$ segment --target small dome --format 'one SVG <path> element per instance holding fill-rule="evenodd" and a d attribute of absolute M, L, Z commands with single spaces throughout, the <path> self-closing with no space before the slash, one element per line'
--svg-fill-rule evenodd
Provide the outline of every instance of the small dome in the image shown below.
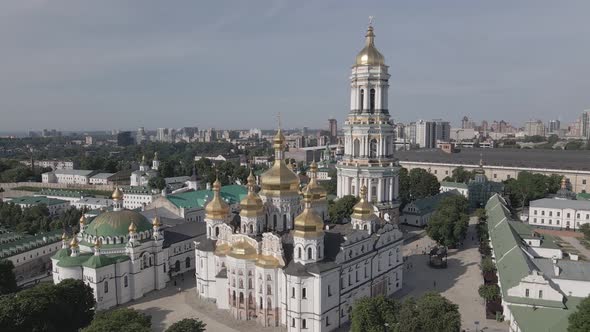
<path fill-rule="evenodd" d="M 123 199 L 123 195 L 122 191 L 118 188 L 116 188 L 113 193 L 112 195 L 112 199 L 115 200 L 121 200 Z"/>
<path fill-rule="evenodd" d="M 310 171 L 311 175 L 309 184 L 307 186 L 310 190 L 312 194 L 312 198 L 314 201 L 317 200 L 325 199 L 327 196 L 327 192 L 317 181 L 317 176 L 318 168 L 317 164 L 314 160 L 310 166 Z"/>
<path fill-rule="evenodd" d="M 374 44 L 374 39 L 375 35 L 373 31 L 373 27 L 370 25 L 367 31 L 365 47 L 358 53 L 356 57 L 355 66 L 374 65 L 385 65 L 384 57 L 376 48 Z"/>
<path fill-rule="evenodd" d="M 294 236 L 303 237 L 316 237 L 322 235 L 323 231 L 324 224 L 321 216 L 317 214 L 313 208 L 311 208 L 312 194 L 310 190 L 306 187 L 303 192 L 305 208 L 304 208 L 303 212 L 296 217 L 294 223 Z"/>
<path fill-rule="evenodd" d="M 134 222 L 131 222 L 131 223 L 128 228 L 129 233 L 135 233 L 137 229 L 137 227 Z"/>
<path fill-rule="evenodd" d="M 221 184 L 217 178 L 213 185 L 214 198 L 207 204 L 205 208 L 205 212 L 206 218 L 217 220 L 224 220 L 227 216 L 229 212 L 229 205 L 220 197 Z"/>
<path fill-rule="evenodd" d="M 300 183 L 299 178 L 283 160 L 275 160 L 274 165 L 261 176 L 261 188 L 264 194 L 269 194 L 285 192 L 294 193 L 298 192 Z"/>
<path fill-rule="evenodd" d="M 160 227 L 162 224 L 159 216 L 156 215 L 153 219 L 152 221 L 152 225 L 158 227 Z"/>
<path fill-rule="evenodd" d="M 255 180 L 251 169 L 248 178 L 248 193 L 246 197 L 240 202 L 241 211 L 240 212 L 240 216 L 249 217 L 253 217 L 258 216 L 263 214 L 264 209 L 263 203 L 259 195 L 254 192 Z"/>
<path fill-rule="evenodd" d="M 73 248 L 78 247 L 78 242 L 77 237 L 78 236 L 74 235 L 70 243 L 70 246 Z"/>
<path fill-rule="evenodd" d="M 83 225 L 86 223 L 86 218 L 84 213 L 83 212 L 79 220 L 80 224 Z"/>
<path fill-rule="evenodd" d="M 367 187 L 363 185 L 360 191 L 360 200 L 353 208 L 353 212 L 351 216 L 352 218 L 362 220 L 370 220 L 376 216 L 374 212 L 374 207 L 367 199 Z"/>
<path fill-rule="evenodd" d="M 257 252 L 256 248 L 249 244 L 248 242 L 244 241 L 240 241 L 233 244 L 232 245 L 231 250 L 228 255 L 235 258 L 248 259 L 255 259 L 257 256 Z"/>
<path fill-rule="evenodd" d="M 137 212 L 129 210 L 124 210 L 120 211 L 110 211 L 102 213 L 92 220 L 85 232 L 87 234 L 106 237 L 121 236 L 126 237 L 132 224 L 134 224 L 137 232 L 141 232 L 151 230 L 152 226 L 146 217 Z"/>

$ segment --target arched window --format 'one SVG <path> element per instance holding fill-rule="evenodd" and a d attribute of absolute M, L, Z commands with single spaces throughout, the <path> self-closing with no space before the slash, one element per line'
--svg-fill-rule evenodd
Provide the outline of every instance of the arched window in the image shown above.
<path fill-rule="evenodd" d="M 128 276 L 124 276 L 123 283 L 124 281 L 124 287 L 128 287 Z"/>
<path fill-rule="evenodd" d="M 307 259 L 312 259 L 312 248 L 308 248 L 307 251 Z"/>
<path fill-rule="evenodd" d="M 153 258 L 151 257 L 149 257 L 149 266 L 153 266 Z"/>
<path fill-rule="evenodd" d="M 363 230 L 367 230 L 368 228 L 368 227 L 366 223 L 363 227 Z"/>
<path fill-rule="evenodd" d="M 354 139 L 353 146 L 353 157 L 359 157 L 360 153 L 360 143 L 359 139 Z"/>
<path fill-rule="evenodd" d="M 236 293 L 234 290 L 232 296 L 232 300 L 234 307 L 236 304 Z"/>
<path fill-rule="evenodd" d="M 175 271 L 180 271 L 180 263 L 178 259 L 175 263 Z"/>
<path fill-rule="evenodd" d="M 108 293 L 109 289 L 108 288 L 108 281 L 105 281 L 104 286 L 104 292 L 105 294 Z"/>
<path fill-rule="evenodd" d="M 219 235 L 219 227 L 215 227 L 215 236 L 218 237 Z"/>
<path fill-rule="evenodd" d="M 240 292 L 239 297 L 239 303 L 242 304 L 244 303 L 244 296 L 242 292 Z"/>
<path fill-rule="evenodd" d="M 269 297 L 267 300 L 267 309 L 269 309 L 269 311 L 272 307 L 272 301 Z"/>
<path fill-rule="evenodd" d="M 259 299 L 259 303 L 260 309 L 263 309 L 263 300 L 261 296 Z"/>
<path fill-rule="evenodd" d="M 243 289 L 243 280 L 241 279 L 239 279 L 239 288 L 242 289 Z"/>
<path fill-rule="evenodd" d="M 378 145 L 376 139 L 372 139 L 369 144 L 369 157 L 372 158 L 376 158 L 377 156 Z"/>
<path fill-rule="evenodd" d="M 370 110 L 373 111 L 375 110 L 375 89 L 371 89 L 370 92 Z"/>
<path fill-rule="evenodd" d="M 275 215 L 273 215 L 273 229 L 276 230 L 277 226 L 277 216 Z"/>
<path fill-rule="evenodd" d="M 254 228 L 252 224 L 250 224 L 250 233 L 254 233 Z"/>
<path fill-rule="evenodd" d="M 360 109 L 361 111 L 364 110 L 364 89 L 361 89 L 360 92 Z"/>
<path fill-rule="evenodd" d="M 185 261 L 186 268 L 190 268 L 191 266 L 191 262 L 190 257 L 187 257 Z"/>
<path fill-rule="evenodd" d="M 287 216 L 285 215 L 283 215 L 283 231 L 287 230 Z"/>
<path fill-rule="evenodd" d="M 248 289 L 252 289 L 253 287 L 253 283 L 251 278 L 249 278 L 248 281 Z"/>
<path fill-rule="evenodd" d="M 267 285 L 267 295 L 272 295 L 272 292 L 271 285 Z"/>
<path fill-rule="evenodd" d="M 298 249 L 298 258 L 301 259 L 302 257 L 302 250 L 300 246 Z"/>

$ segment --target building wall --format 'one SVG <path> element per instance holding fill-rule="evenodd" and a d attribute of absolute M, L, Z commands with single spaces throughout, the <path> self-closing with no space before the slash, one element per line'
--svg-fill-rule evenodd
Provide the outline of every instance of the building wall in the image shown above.
<path fill-rule="evenodd" d="M 582 225 L 590 222 L 590 210 L 578 210 L 569 208 L 557 209 L 538 207 L 531 207 L 529 210 L 529 224 L 540 227 L 547 228 L 553 228 L 577 230 Z"/>

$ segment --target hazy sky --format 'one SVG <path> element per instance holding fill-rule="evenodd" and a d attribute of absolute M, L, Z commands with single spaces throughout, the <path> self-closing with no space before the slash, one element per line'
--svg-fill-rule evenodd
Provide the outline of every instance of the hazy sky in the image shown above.
<path fill-rule="evenodd" d="M 385 56 L 390 69 L 390 112 L 395 119 L 405 122 L 423 118 L 444 118 L 456 123 L 466 114 L 476 119 L 503 119 L 520 122 L 533 118 L 557 118 L 570 123 L 584 108 L 590 108 L 590 1 L 518 0 L 462 0 L 307 1 L 101 0 L 0 0 L 0 131 L 54 128 L 65 130 L 185 126 L 245 128 L 254 127 L 270 128 L 276 125 L 276 112 L 283 112 L 283 127 L 326 127 L 328 117 L 335 117 L 341 123 L 348 112 L 350 67 L 357 52 L 362 48 L 369 14 L 375 16 L 376 45 Z"/>

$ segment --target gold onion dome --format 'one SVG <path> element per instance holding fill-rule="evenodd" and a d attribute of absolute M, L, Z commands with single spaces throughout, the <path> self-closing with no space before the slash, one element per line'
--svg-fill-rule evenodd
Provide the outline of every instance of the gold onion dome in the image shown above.
<path fill-rule="evenodd" d="M 82 213 L 81 218 L 80 216 L 79 222 L 82 226 L 83 225 L 86 223 L 86 218 L 84 213 Z"/>
<path fill-rule="evenodd" d="M 213 185 L 213 191 L 214 195 L 212 200 L 206 205 L 205 209 L 205 213 L 207 218 L 217 220 L 226 218 L 229 212 L 229 207 L 227 203 L 220 197 L 221 184 L 217 178 Z"/>
<path fill-rule="evenodd" d="M 375 216 L 374 211 L 374 207 L 367 199 L 367 188 L 364 184 L 360 190 L 360 200 L 353 208 L 353 212 L 351 216 L 353 218 L 363 220 L 367 220 L 371 219 Z"/>
<path fill-rule="evenodd" d="M 239 241 L 233 244 L 232 245 L 231 250 L 228 255 L 235 258 L 248 259 L 256 259 L 257 257 L 257 252 L 256 248 L 249 244 L 248 242 L 244 241 Z"/>
<path fill-rule="evenodd" d="M 283 193 L 298 193 L 300 181 L 299 178 L 285 162 L 282 158 L 275 158 L 274 165 L 261 176 L 261 188 L 264 194 Z M 279 151 L 284 151 L 284 141 L 285 139 L 280 128 L 273 140 L 273 145 L 275 150 Z"/>
<path fill-rule="evenodd" d="M 117 187 L 114 191 L 112 195 L 112 199 L 115 200 L 119 200 L 123 199 L 123 194 L 121 190 Z"/>
<path fill-rule="evenodd" d="M 307 186 L 310 190 L 312 194 L 312 199 L 314 200 L 323 199 L 327 197 L 327 191 L 318 183 L 317 178 L 318 167 L 316 161 L 315 163 L 315 159 L 310 166 L 310 171 L 311 175 L 309 184 Z"/>
<path fill-rule="evenodd" d="M 369 65 L 384 65 L 385 63 L 384 57 L 376 48 L 374 44 L 374 40 L 375 36 L 372 25 L 369 25 L 366 36 L 365 47 L 357 54 L 355 64 L 356 66 Z"/>
<path fill-rule="evenodd" d="M 259 195 L 254 192 L 255 180 L 251 169 L 248 178 L 248 194 L 241 200 L 240 205 L 241 208 L 240 215 L 246 217 L 257 216 L 263 213 L 263 203 Z"/>
<path fill-rule="evenodd" d="M 565 176 L 563 178 L 562 176 L 561 183 L 561 189 L 567 189 L 567 180 Z"/>
<path fill-rule="evenodd" d="M 159 216 L 156 215 L 153 219 L 152 224 L 153 226 L 160 227 L 162 224 Z"/>
<path fill-rule="evenodd" d="M 77 236 L 74 235 L 70 243 L 70 246 L 73 247 L 78 247 L 78 243 Z"/>
<path fill-rule="evenodd" d="M 311 206 L 312 196 L 311 190 L 307 187 L 303 190 L 304 205 L 304 209 L 302 213 L 295 218 L 294 225 L 294 236 L 305 237 L 316 237 L 322 235 L 324 226 L 322 218 L 315 211 Z"/>
<path fill-rule="evenodd" d="M 137 229 L 137 227 L 133 221 L 129 226 L 128 229 L 130 233 L 135 233 Z"/>
<path fill-rule="evenodd" d="M 66 233 L 64 232 L 62 235 L 62 240 L 65 240 L 63 241 L 67 240 L 68 237 Z"/>
<path fill-rule="evenodd" d="M 97 248 L 101 247 L 101 242 L 99 238 L 97 237 L 94 242 L 94 247 Z"/>

